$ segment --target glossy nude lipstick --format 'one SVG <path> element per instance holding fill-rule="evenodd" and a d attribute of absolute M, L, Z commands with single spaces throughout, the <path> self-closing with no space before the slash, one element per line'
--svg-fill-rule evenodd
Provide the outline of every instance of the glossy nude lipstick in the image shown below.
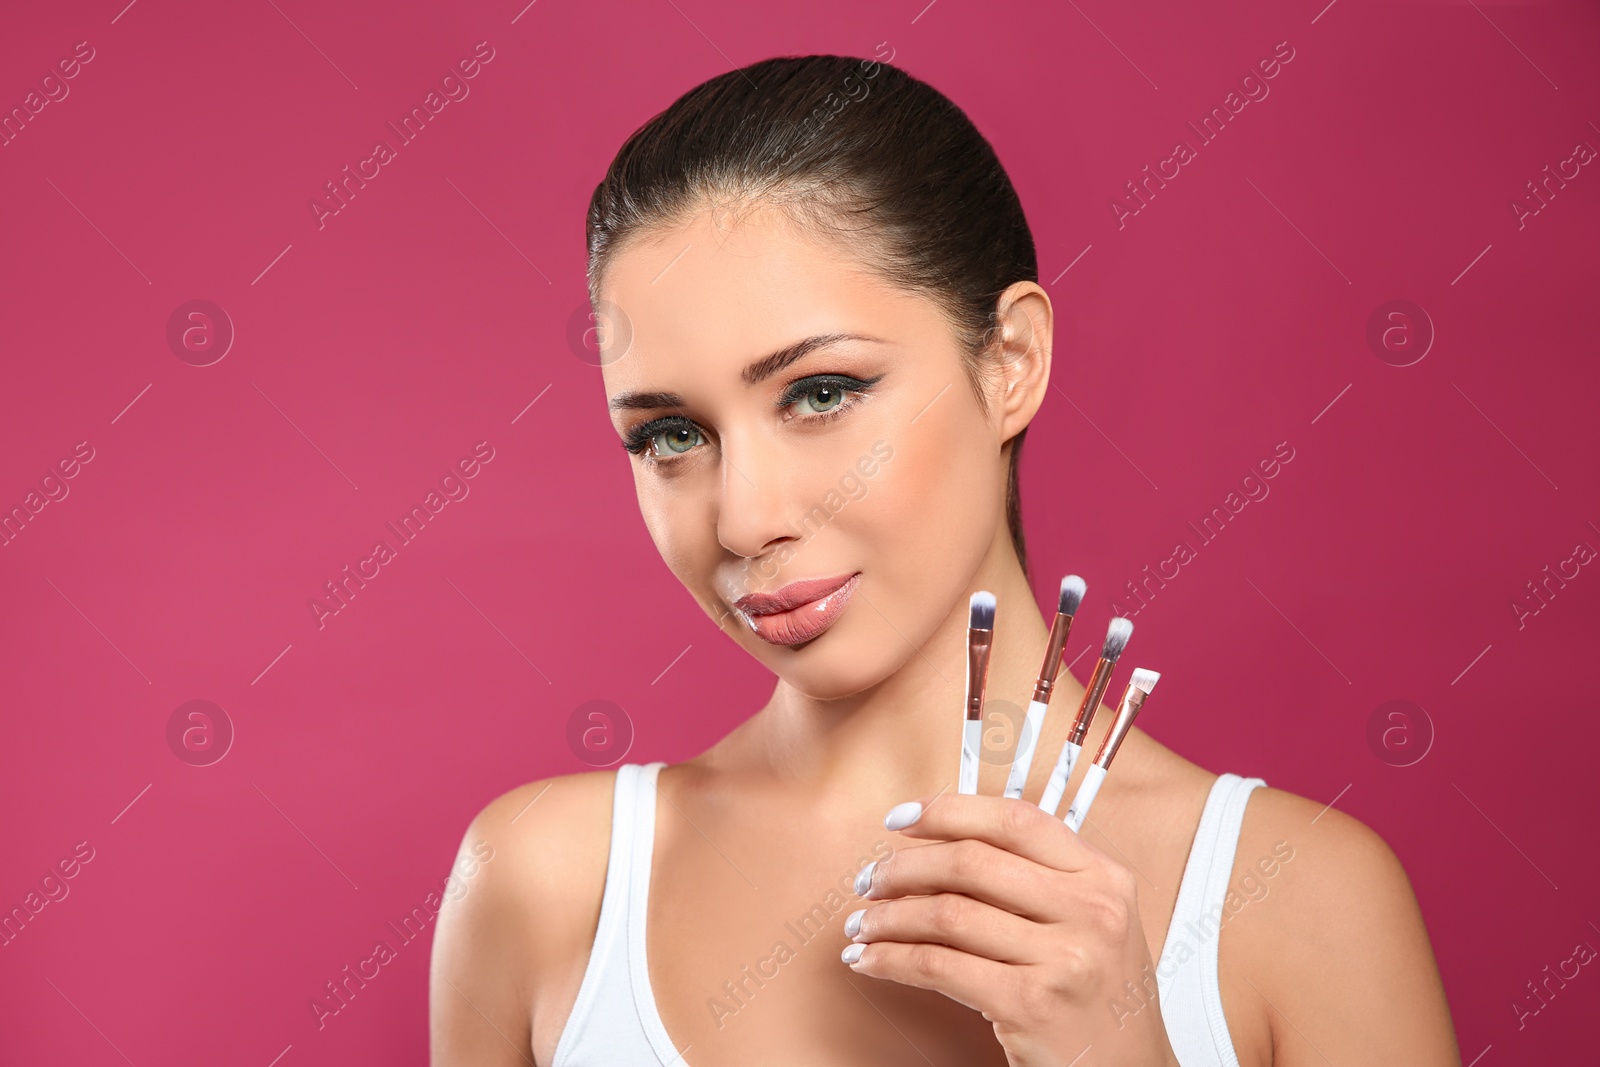
<path fill-rule="evenodd" d="M 811 640 L 827 629 L 843 611 L 859 580 L 860 571 L 827 578 L 793 581 L 770 593 L 749 593 L 733 603 L 756 635 L 772 644 L 794 647 Z"/>

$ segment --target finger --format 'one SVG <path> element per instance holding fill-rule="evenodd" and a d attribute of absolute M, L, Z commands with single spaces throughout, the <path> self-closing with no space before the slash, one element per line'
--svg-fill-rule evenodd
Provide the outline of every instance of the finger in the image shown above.
<path fill-rule="evenodd" d="M 1094 852 L 1062 820 L 1045 812 L 1036 804 L 1014 797 L 942 793 L 935 797 L 909 801 L 893 808 L 885 818 L 885 826 L 912 837 L 945 840 L 972 838 L 1061 871 L 1084 870 L 1094 862 Z"/>
<path fill-rule="evenodd" d="M 986 1016 L 999 1016 L 1015 985 L 1025 978 L 1023 969 L 970 954 L 947 946 L 927 943 L 902 943 L 885 941 L 866 944 L 853 944 L 846 947 L 841 958 L 857 973 L 936 991 Z M 860 952 L 852 962 L 851 955 Z"/>
<path fill-rule="evenodd" d="M 1035 922 L 1061 922 L 1073 898 L 1072 874 L 1034 862 L 978 840 L 963 839 L 896 850 L 864 867 L 858 874 L 854 888 L 863 899 L 880 900 L 951 892 L 959 893 Z"/>
<path fill-rule="evenodd" d="M 1010 912 L 960 894 L 942 893 L 929 896 L 883 901 L 849 915 L 844 929 L 857 942 L 937 943 L 1002 963 L 1025 964 L 1040 962 L 1042 943 L 1039 926 Z"/>

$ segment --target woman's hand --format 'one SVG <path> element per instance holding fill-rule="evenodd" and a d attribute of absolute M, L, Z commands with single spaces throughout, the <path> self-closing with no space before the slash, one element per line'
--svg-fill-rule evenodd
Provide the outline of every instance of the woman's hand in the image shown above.
<path fill-rule="evenodd" d="M 1135 878 L 1128 869 L 1081 840 L 1064 822 L 1025 800 L 983 795 L 941 794 L 931 801 L 900 804 L 885 818 L 885 826 L 934 843 L 897 850 L 862 869 L 854 890 L 873 903 L 848 917 L 845 930 L 854 940 L 842 958 L 860 973 L 937 991 L 985 1015 L 1014 1067 L 1067 1067 L 1091 1047 L 1096 1065 L 1177 1065 L 1159 1010 L 1155 973 L 1137 908 Z"/>

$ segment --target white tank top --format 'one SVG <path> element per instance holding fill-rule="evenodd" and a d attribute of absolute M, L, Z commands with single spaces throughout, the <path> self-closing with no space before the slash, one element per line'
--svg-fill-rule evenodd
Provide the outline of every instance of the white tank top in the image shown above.
<path fill-rule="evenodd" d="M 656 777 L 664 762 L 622 765 L 616 774 L 609 858 L 596 935 L 577 997 L 556 1046 L 552 1067 L 692 1067 L 687 1048 L 675 1048 L 659 1015 L 647 971 L 645 925 L 655 826 Z M 1166 940 L 1156 970 L 1161 1009 L 1169 1040 L 1182 1067 L 1240 1067 L 1222 1007 L 1218 978 L 1218 933 L 1241 824 L 1249 793 L 1265 781 L 1223 773 L 1210 790 L 1186 864 Z"/>

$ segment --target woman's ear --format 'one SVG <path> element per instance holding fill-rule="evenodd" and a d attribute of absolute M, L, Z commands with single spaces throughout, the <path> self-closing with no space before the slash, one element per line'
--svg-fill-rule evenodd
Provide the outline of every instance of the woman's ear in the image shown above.
<path fill-rule="evenodd" d="M 1053 311 L 1048 295 L 1034 282 L 1018 282 L 1009 287 L 997 300 L 994 325 L 991 329 L 992 343 L 997 349 L 1002 386 L 1000 393 L 1000 441 L 1004 443 L 1026 428 L 1041 405 L 1049 385 L 1052 347 Z"/>

